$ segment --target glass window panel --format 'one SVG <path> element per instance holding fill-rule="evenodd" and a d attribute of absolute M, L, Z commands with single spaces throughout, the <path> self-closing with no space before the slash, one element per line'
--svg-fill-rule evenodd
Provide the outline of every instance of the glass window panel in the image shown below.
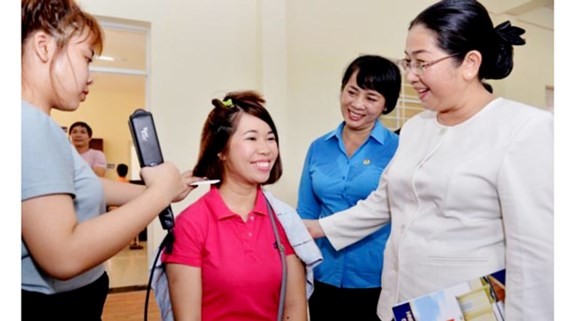
<path fill-rule="evenodd" d="M 96 57 L 92 65 L 94 67 L 129 69 L 146 71 L 146 39 L 147 35 L 145 31 L 141 30 L 130 30 L 105 27 L 105 34 L 103 51 L 100 57 Z"/>

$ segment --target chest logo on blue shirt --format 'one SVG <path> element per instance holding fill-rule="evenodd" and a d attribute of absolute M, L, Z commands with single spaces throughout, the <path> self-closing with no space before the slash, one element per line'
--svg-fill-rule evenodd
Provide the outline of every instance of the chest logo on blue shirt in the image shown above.
<path fill-rule="evenodd" d="M 364 159 L 363 162 L 364 165 L 369 165 L 371 161 L 368 159 Z"/>

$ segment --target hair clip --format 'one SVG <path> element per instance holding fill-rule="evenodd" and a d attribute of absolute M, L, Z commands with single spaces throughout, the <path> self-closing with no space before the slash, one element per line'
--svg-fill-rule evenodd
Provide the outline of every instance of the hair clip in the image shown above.
<path fill-rule="evenodd" d="M 495 27 L 495 31 L 502 40 L 507 43 L 511 45 L 523 45 L 527 42 L 520 36 L 525 33 L 524 29 L 511 25 L 510 21 L 506 21 Z"/>
<path fill-rule="evenodd" d="M 229 109 L 233 108 L 234 107 L 236 106 L 233 103 L 232 99 L 227 99 L 222 102 L 223 106 Z"/>

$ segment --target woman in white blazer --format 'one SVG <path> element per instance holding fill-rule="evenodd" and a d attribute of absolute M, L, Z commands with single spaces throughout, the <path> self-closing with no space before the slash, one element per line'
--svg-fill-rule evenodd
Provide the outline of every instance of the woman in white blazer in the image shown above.
<path fill-rule="evenodd" d="M 522 45 L 526 42 L 519 36 L 525 31 L 506 22 L 494 27 L 486 9 L 476 1 L 443 0 L 427 8 L 411 22 L 406 42 L 405 57 L 400 64 L 426 110 L 409 120 L 402 129 L 399 147 L 391 163 L 385 171 L 376 190 L 352 208 L 319 220 L 305 222 L 314 237 L 326 236 L 336 249 L 341 249 L 361 239 L 391 221 L 393 227 L 384 253 L 383 290 L 379 300 L 378 315 L 384 321 L 393 319 L 391 307 L 395 304 L 506 268 L 506 320 L 553 320 L 553 118 L 550 112 L 491 95 L 483 86 L 483 79 L 501 79 L 508 76 L 513 66 L 513 45 Z"/>

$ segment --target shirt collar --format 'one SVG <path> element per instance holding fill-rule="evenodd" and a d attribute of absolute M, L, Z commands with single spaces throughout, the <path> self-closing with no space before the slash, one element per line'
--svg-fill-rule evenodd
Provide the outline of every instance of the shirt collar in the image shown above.
<path fill-rule="evenodd" d="M 377 119 L 371 132 L 369 138 L 372 138 L 381 144 L 384 144 L 387 139 L 389 130 L 383 126 L 379 120 Z M 338 125 L 336 129 L 328 134 L 325 138 L 325 140 L 329 140 L 336 137 L 340 142 L 342 139 L 342 131 L 345 125 L 344 121 Z"/>
<path fill-rule="evenodd" d="M 234 216 L 238 215 L 231 211 L 225 203 L 222 198 L 218 188 L 212 185 L 210 190 L 205 196 L 205 200 L 208 207 L 212 212 L 215 217 L 220 220 Z M 255 214 L 262 215 L 268 215 L 268 209 L 264 195 L 261 188 L 258 186 L 254 207 L 251 212 Z"/>

